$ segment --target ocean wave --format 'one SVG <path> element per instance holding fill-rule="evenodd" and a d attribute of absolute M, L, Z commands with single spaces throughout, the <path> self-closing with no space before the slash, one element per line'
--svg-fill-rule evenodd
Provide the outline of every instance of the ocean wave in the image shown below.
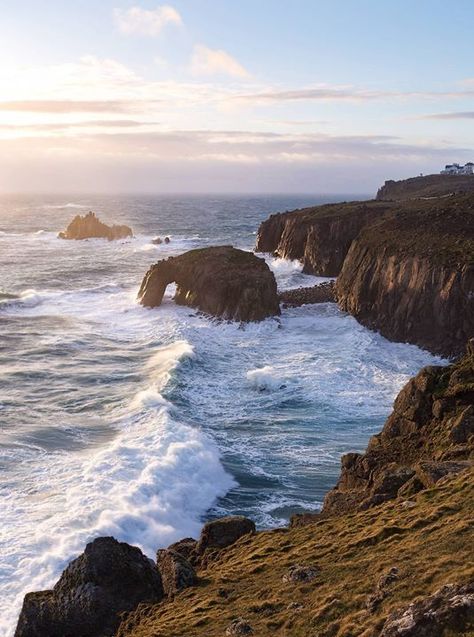
<path fill-rule="evenodd" d="M 287 386 L 287 382 L 275 368 L 271 366 L 267 366 L 251 370 L 246 373 L 246 377 L 254 387 L 260 391 L 273 391 L 285 388 Z"/>
<path fill-rule="evenodd" d="M 51 210 L 58 209 L 90 209 L 90 206 L 76 203 L 72 202 L 67 202 L 69 203 L 61 204 L 44 204 L 39 207 L 42 209 L 53 209 Z"/>
<path fill-rule="evenodd" d="M 85 457 L 79 454 L 53 453 L 47 473 L 30 465 L 28 480 L 36 479 L 36 497 L 25 500 L 20 506 L 18 501 L 7 502 L 6 510 L 1 512 L 4 520 L 20 529 L 23 506 L 35 520 L 35 533 L 25 543 L 21 533 L 15 534 L 3 549 L 4 561 L 1 568 L 14 574 L 1 594 L 4 602 L 0 616 L 0 628 L 7 630 L 13 626 L 25 592 L 50 587 L 68 562 L 82 551 L 86 543 L 99 536 L 110 535 L 140 547 L 152 559 L 157 549 L 185 536 L 197 536 L 201 525 L 201 516 L 234 485 L 233 479 L 224 471 L 216 444 L 201 431 L 182 422 L 175 415 L 173 407 L 161 394 L 172 373 L 183 360 L 192 356 L 192 347 L 182 340 L 155 350 L 148 366 L 148 385 L 117 411 L 111 413 L 117 433 L 112 442 Z"/>

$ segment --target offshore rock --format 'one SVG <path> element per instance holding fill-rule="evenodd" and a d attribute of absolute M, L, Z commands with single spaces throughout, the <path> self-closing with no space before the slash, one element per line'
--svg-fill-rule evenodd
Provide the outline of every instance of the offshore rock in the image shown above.
<path fill-rule="evenodd" d="M 101 222 L 93 212 L 89 212 L 88 214 L 83 216 L 77 215 L 71 222 L 66 229 L 58 234 L 58 238 L 69 240 L 81 240 L 93 238 L 104 238 L 110 241 L 115 240 L 122 239 L 133 236 L 132 229 L 125 225 L 115 225 L 109 226 Z"/>
<path fill-rule="evenodd" d="M 148 307 L 160 306 L 165 291 L 168 284 L 175 282 L 177 287 L 174 299 L 179 304 L 197 308 L 210 315 L 230 320 L 243 321 L 259 321 L 271 316 L 279 315 L 280 311 L 275 278 L 264 260 L 251 253 L 228 246 L 221 246 L 192 250 L 179 256 L 160 261 L 149 269 L 144 278 L 139 291 L 138 297 L 141 304 Z"/>
<path fill-rule="evenodd" d="M 113 635 L 120 623 L 120 614 L 135 609 L 140 602 L 157 602 L 163 598 L 163 588 L 159 572 L 138 548 L 119 542 L 111 537 L 101 537 L 88 544 L 83 554 L 69 564 L 52 590 L 30 593 L 25 598 L 14 637 L 108 637 Z"/>
<path fill-rule="evenodd" d="M 279 299 L 284 308 L 291 307 L 298 307 L 307 304 L 335 302 L 335 285 L 334 280 L 309 287 L 303 287 L 285 290 L 279 293 Z"/>

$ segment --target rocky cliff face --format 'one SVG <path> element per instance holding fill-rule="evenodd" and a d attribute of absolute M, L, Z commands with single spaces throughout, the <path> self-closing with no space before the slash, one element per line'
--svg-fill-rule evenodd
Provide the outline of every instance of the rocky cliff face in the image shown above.
<path fill-rule="evenodd" d="M 80 240 L 92 238 L 104 238 L 111 241 L 125 238 L 133 236 L 132 229 L 125 225 L 115 225 L 109 226 L 101 222 L 93 212 L 89 212 L 88 214 L 83 216 L 77 215 L 71 222 L 66 229 L 58 234 L 58 238 L 70 240 Z"/>
<path fill-rule="evenodd" d="M 142 305 L 149 307 L 160 306 L 167 284 L 174 282 L 178 285 L 174 299 L 176 303 L 197 308 L 208 314 L 225 319 L 241 321 L 260 321 L 270 316 L 279 315 L 280 311 L 275 278 L 265 262 L 251 253 L 228 246 L 223 246 L 193 250 L 157 263 L 146 273 L 139 291 L 138 297 Z"/>
<path fill-rule="evenodd" d="M 467 354 L 456 363 L 447 367 L 428 367 L 421 370 L 400 392 L 395 402 L 393 411 L 380 434 L 373 436 L 364 454 L 351 453 L 343 456 L 340 478 L 336 487 L 326 495 L 322 515 L 338 515 L 372 507 L 399 496 L 407 499 L 423 489 L 432 487 L 441 479 L 450 474 L 459 472 L 474 466 L 474 339 L 469 343 Z"/>
<path fill-rule="evenodd" d="M 474 197 L 460 196 L 441 201 L 401 207 L 396 216 L 376 225 L 365 228 L 353 242 L 345 260 L 336 284 L 336 296 L 342 309 L 352 314 L 363 324 L 378 331 L 391 340 L 410 342 L 447 357 L 459 355 L 463 350 L 466 340 L 474 335 Z"/>
<path fill-rule="evenodd" d="M 441 197 L 453 194 L 470 193 L 474 193 L 474 176 L 464 175 L 447 175 L 435 174 L 420 177 L 416 177 L 398 181 L 391 180 L 387 181 L 379 190 L 376 197 L 377 200 L 396 201 L 418 198 Z"/>
<path fill-rule="evenodd" d="M 271 216 L 260 225 L 257 238 L 256 251 L 273 253 L 282 258 L 302 260 L 304 273 L 324 276 L 337 276 L 352 242 L 364 227 L 393 213 L 391 204 L 369 201 L 324 205 Z"/>

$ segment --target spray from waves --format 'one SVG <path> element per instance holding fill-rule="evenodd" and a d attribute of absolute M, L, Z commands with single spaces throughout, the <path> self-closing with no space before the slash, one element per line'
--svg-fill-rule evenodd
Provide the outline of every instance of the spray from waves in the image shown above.
<path fill-rule="evenodd" d="M 284 289 L 301 286 L 313 286 L 329 280 L 327 277 L 321 277 L 303 274 L 303 264 L 298 260 L 290 260 L 261 253 L 263 254 L 258 255 L 264 258 L 277 279 L 280 289 Z"/>
<path fill-rule="evenodd" d="M 245 375 L 253 387 L 260 391 L 274 391 L 285 388 L 287 386 L 287 382 L 283 376 L 272 366 L 265 366 L 265 367 L 249 370 Z"/>
<path fill-rule="evenodd" d="M 149 385 L 135 394 L 125 406 L 117 408 L 110 413 L 117 435 L 112 442 L 87 456 L 62 451 L 53 454 L 47 465 L 28 466 L 28 481 L 34 483 L 34 489 L 19 502 L 19 497 L 8 499 L 2 515 L 5 526 L 13 525 L 19 530 L 4 546 L 0 545 L 4 586 L 1 591 L 3 602 L 0 614 L 0 634 L 11 634 L 25 593 L 50 587 L 68 562 L 82 551 L 87 542 L 98 536 L 109 535 L 138 546 L 151 558 L 157 549 L 185 536 L 196 536 L 201 526 L 200 517 L 234 485 L 232 478 L 224 471 L 216 445 L 198 429 L 180 422 L 175 408 L 160 394 L 181 361 L 193 358 L 193 348 L 184 340 L 156 349 L 147 366 Z"/>
<path fill-rule="evenodd" d="M 39 207 L 42 209 L 53 209 L 51 210 L 58 209 L 87 209 L 91 207 L 86 205 L 70 202 L 63 204 L 54 204 L 56 205 L 49 204 L 45 204 Z"/>

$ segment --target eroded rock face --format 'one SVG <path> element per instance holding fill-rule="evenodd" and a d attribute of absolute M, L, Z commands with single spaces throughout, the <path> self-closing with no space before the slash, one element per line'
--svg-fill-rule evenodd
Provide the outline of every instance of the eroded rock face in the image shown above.
<path fill-rule="evenodd" d="M 335 302 L 335 295 L 334 291 L 335 285 L 333 281 L 331 281 L 309 287 L 303 287 L 285 290 L 279 294 L 279 298 L 284 308 L 289 307 L 296 307 L 308 304 L 320 303 Z"/>
<path fill-rule="evenodd" d="M 474 628 L 474 582 L 466 585 L 447 585 L 442 588 L 432 595 L 413 603 L 390 614 L 381 632 L 379 637 L 443 637 L 448 633 L 452 635 Z"/>
<path fill-rule="evenodd" d="M 321 515 L 336 515 L 356 510 L 363 510 L 399 496 L 410 497 L 422 489 L 431 487 L 445 477 L 465 470 L 474 464 L 474 434 L 470 427 L 471 408 L 474 402 L 474 349 L 469 343 L 467 354 L 456 363 L 446 367 L 426 367 L 407 383 L 396 398 L 393 411 L 387 420 L 381 433 L 372 437 L 364 454 L 350 453 L 342 457 L 340 478 L 335 488 L 327 493 Z M 295 520 L 295 525 L 304 524 L 304 520 Z"/>
<path fill-rule="evenodd" d="M 163 588 L 159 572 L 138 548 L 117 541 L 110 537 L 101 537 L 88 544 L 83 554 L 69 564 L 52 590 L 30 593 L 25 598 L 14 637 L 112 637 L 120 622 L 120 613 L 134 610 L 140 602 L 157 602 L 163 598 Z"/>
<path fill-rule="evenodd" d="M 231 320 L 244 321 L 260 321 L 270 316 L 279 315 L 280 311 L 275 278 L 265 261 L 248 252 L 236 249 L 230 246 L 223 246 L 192 250 L 179 256 L 160 261 L 151 267 L 144 277 L 138 296 L 141 304 L 150 307 L 160 306 L 166 288 L 169 283 L 175 282 L 177 286 L 175 297 L 176 303 L 193 307 L 213 316 Z"/>
<path fill-rule="evenodd" d="M 62 239 L 73 240 L 80 240 L 92 238 L 104 238 L 108 240 L 115 240 L 122 239 L 133 236 L 132 229 L 125 225 L 115 225 L 109 226 L 101 222 L 93 212 L 89 212 L 88 214 L 83 216 L 77 215 L 64 231 L 59 233 L 58 237 Z"/>
<path fill-rule="evenodd" d="M 324 205 L 271 216 L 260 225 L 257 237 L 256 252 L 269 252 L 283 258 L 302 260 L 304 273 L 333 277 L 338 275 L 346 255 L 353 240 L 366 225 L 393 213 L 391 205 L 372 201 Z"/>
<path fill-rule="evenodd" d="M 393 218 L 363 230 L 351 245 L 336 283 L 336 294 L 340 307 L 354 316 L 364 325 L 379 332 L 390 340 L 414 343 L 432 352 L 448 357 L 461 355 L 466 341 L 474 335 L 474 196 L 460 196 L 434 202 L 411 203 L 412 207 L 402 210 Z"/>

